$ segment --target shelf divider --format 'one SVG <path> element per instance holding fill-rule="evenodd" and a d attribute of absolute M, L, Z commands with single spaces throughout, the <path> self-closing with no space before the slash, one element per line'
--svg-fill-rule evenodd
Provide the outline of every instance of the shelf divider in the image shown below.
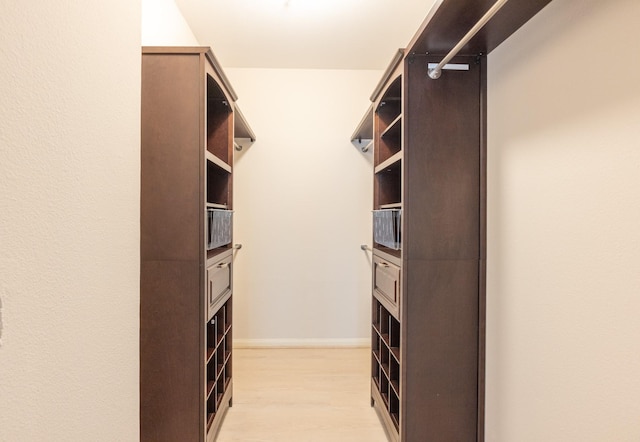
<path fill-rule="evenodd" d="M 376 166 L 374 171 L 376 174 L 381 172 L 401 161 L 402 161 L 403 155 L 403 153 L 401 149 L 400 151 L 396 153 L 386 160 L 381 163 L 377 166 Z"/>
<path fill-rule="evenodd" d="M 380 135 L 380 138 L 384 138 L 387 136 L 392 132 L 400 129 L 402 118 L 402 113 L 400 113 L 388 126 Z"/>
<path fill-rule="evenodd" d="M 207 149 L 205 152 L 205 158 L 209 161 L 211 162 L 218 167 L 222 169 L 228 173 L 232 173 L 232 169 L 230 165 L 229 165 L 221 159 L 209 151 Z"/>

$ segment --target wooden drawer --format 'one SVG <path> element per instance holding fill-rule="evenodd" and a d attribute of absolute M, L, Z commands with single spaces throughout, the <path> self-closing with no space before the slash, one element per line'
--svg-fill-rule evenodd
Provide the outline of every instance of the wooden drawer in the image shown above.
<path fill-rule="evenodd" d="M 387 309 L 397 319 L 399 319 L 401 288 L 401 276 L 400 267 L 380 257 L 373 255 L 373 287 L 374 295 Z"/>
<path fill-rule="evenodd" d="M 210 319 L 216 312 L 219 308 L 228 298 L 232 290 L 232 256 L 230 255 L 207 267 L 206 276 L 207 287 L 206 290 L 208 311 L 207 318 Z"/>

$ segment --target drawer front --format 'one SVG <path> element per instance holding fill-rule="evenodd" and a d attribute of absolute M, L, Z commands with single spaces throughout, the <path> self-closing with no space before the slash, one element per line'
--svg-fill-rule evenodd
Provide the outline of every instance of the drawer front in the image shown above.
<path fill-rule="evenodd" d="M 379 300 L 383 303 L 392 314 L 397 317 L 399 316 L 400 296 L 400 277 L 401 273 L 399 267 L 374 255 L 373 263 L 374 267 L 373 272 L 373 283 L 374 293 Z"/>
<path fill-rule="evenodd" d="M 230 293 L 232 289 L 232 259 L 230 256 L 220 261 L 219 261 L 207 268 L 207 290 L 208 318 L 209 319 L 214 315 L 218 308 L 224 301 L 226 295 Z"/>

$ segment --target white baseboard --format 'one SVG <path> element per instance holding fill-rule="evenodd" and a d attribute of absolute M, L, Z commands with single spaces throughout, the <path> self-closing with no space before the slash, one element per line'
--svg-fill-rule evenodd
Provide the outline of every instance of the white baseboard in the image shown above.
<path fill-rule="evenodd" d="M 332 339 L 237 339 L 233 338 L 233 347 L 241 349 L 260 348 L 365 348 L 370 346 L 370 338 Z"/>

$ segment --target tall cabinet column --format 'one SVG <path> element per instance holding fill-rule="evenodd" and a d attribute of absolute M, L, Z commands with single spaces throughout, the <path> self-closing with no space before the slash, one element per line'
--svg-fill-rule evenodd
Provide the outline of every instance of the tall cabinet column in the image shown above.
<path fill-rule="evenodd" d="M 480 57 L 458 57 L 454 61 L 465 69 L 446 72 L 437 82 L 427 78 L 427 65 L 439 58 L 399 50 L 373 95 L 374 185 L 373 218 L 371 399 L 391 440 L 400 441 L 482 440 L 483 401 L 484 283 L 483 275 L 485 190 L 482 183 L 485 167 L 483 149 L 484 59 Z"/>
<path fill-rule="evenodd" d="M 407 442 L 440 441 L 484 441 L 486 217 L 486 56 L 552 0 L 512 0 L 506 2 L 467 0 L 442 0 L 434 5 L 405 50 L 398 52 L 371 97 L 372 105 L 351 138 L 374 140 L 374 176 L 373 229 L 371 399 L 391 440 Z M 442 74 L 431 79 L 428 72 L 442 62 Z"/>
<path fill-rule="evenodd" d="M 252 133 L 235 104 L 237 97 L 209 48 L 146 47 L 142 54 L 141 205 L 140 399 L 140 441 L 162 441 L 207 442 L 214 441 L 226 411 L 231 404 L 233 387 L 232 377 L 233 209 L 233 164 L 234 128 L 243 133 Z"/>

